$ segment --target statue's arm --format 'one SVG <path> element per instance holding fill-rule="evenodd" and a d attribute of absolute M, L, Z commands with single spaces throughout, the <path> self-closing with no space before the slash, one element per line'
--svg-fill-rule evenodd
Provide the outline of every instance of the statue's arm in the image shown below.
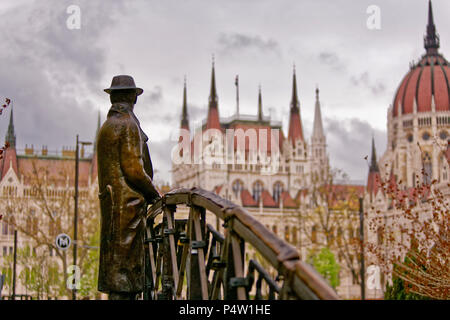
<path fill-rule="evenodd" d="M 144 158 L 143 156 L 144 162 L 144 168 L 146 172 L 150 177 L 152 180 L 153 178 L 153 168 L 151 159 L 147 143 L 144 143 Z"/>
<path fill-rule="evenodd" d="M 153 184 L 151 177 L 145 172 L 145 171 L 141 152 L 139 130 L 135 124 L 129 122 L 125 127 L 120 146 L 120 163 L 122 171 L 126 180 L 131 186 L 144 195 L 144 196 L 149 203 L 156 198 L 161 197 Z"/>

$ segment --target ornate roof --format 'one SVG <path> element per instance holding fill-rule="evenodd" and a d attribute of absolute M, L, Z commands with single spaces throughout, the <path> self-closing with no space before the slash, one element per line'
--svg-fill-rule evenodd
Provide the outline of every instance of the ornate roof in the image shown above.
<path fill-rule="evenodd" d="M 426 52 L 421 58 L 419 62 L 411 65 L 410 71 L 406 74 L 399 86 L 394 98 L 393 107 L 393 117 L 398 116 L 400 114 L 409 114 L 414 112 L 415 106 L 418 112 L 427 112 L 432 111 L 433 102 L 436 111 L 450 111 L 450 66 L 448 61 L 438 51 L 440 43 L 434 22 L 431 0 L 429 2 L 427 33 L 424 38 L 424 45 Z"/>

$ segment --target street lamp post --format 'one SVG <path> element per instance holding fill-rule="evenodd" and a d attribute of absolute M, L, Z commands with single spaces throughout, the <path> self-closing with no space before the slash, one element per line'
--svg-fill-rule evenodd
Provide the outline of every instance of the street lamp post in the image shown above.
<path fill-rule="evenodd" d="M 364 245 L 364 221 L 363 202 L 363 198 L 359 198 L 359 204 L 360 226 L 360 246 L 361 254 L 361 267 L 360 271 L 361 277 L 361 299 L 365 301 L 365 266 Z"/>
<path fill-rule="evenodd" d="M 77 265 L 77 238 L 78 216 L 78 191 L 79 169 L 79 145 L 82 144 L 83 146 L 92 144 L 91 142 L 87 142 L 79 141 L 79 137 L 77 134 L 76 139 L 75 164 L 75 183 L 74 206 L 74 223 L 73 246 L 73 264 L 74 266 L 73 271 L 75 276 L 76 271 L 75 268 Z M 73 281 L 72 294 L 72 300 L 76 300 L 76 282 L 77 280 L 74 275 Z"/>
<path fill-rule="evenodd" d="M 14 244 L 13 269 L 13 287 L 12 300 L 15 300 L 16 298 L 16 275 L 17 257 L 17 230 L 14 230 Z"/>

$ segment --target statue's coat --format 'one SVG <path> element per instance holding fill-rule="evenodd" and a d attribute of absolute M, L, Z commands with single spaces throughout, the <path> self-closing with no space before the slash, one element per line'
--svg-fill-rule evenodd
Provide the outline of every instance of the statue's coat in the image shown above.
<path fill-rule="evenodd" d="M 142 292 L 144 285 L 144 241 L 146 204 L 151 202 L 159 196 L 152 182 L 153 171 L 148 148 L 146 143 L 148 139 L 140 127 L 138 121 L 133 113 L 132 105 L 127 103 L 115 103 L 111 107 L 106 120 L 100 130 L 97 138 L 99 193 L 101 212 L 101 233 L 98 290 L 105 293 L 114 292 Z"/>

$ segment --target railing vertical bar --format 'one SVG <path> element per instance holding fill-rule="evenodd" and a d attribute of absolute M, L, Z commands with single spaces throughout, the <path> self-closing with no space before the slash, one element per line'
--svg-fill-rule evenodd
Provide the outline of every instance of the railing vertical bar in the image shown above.
<path fill-rule="evenodd" d="M 177 288 L 176 293 L 177 297 L 180 297 L 182 292 L 182 285 L 184 281 L 185 271 L 187 262 L 187 258 L 189 253 L 189 242 L 187 243 L 183 243 L 183 248 L 180 266 L 179 273 Z M 186 228 L 186 237 L 189 237 L 191 233 L 192 225 L 190 217 L 189 216 L 188 222 Z"/>
<path fill-rule="evenodd" d="M 226 269 L 222 268 L 214 273 L 212 291 L 211 296 L 211 300 L 217 300 L 219 296 L 220 288 L 220 284 L 222 283 L 224 290 L 224 297 L 228 296 L 227 295 L 227 287 L 226 281 L 224 281 L 225 272 L 228 268 L 228 260 L 230 240 L 230 235 L 228 229 L 224 229 L 225 237 L 224 242 L 220 249 L 221 251 L 220 262 L 226 262 L 227 264 Z"/>
<path fill-rule="evenodd" d="M 178 272 L 177 260 L 175 242 L 174 235 L 173 233 L 168 235 L 169 240 L 170 254 L 171 261 L 172 267 L 172 273 L 175 287 L 174 290 L 176 292 L 177 286 L 179 281 L 178 280 L 179 275 Z M 165 216 L 167 220 L 167 226 L 169 230 L 174 230 L 175 227 L 173 221 L 173 211 L 170 207 L 165 207 L 164 210 Z"/>
<path fill-rule="evenodd" d="M 243 278 L 244 276 L 244 264 L 242 254 L 242 248 L 241 243 L 235 235 L 232 235 L 231 239 L 232 251 L 234 267 L 234 271 L 235 277 L 239 278 Z M 244 287 L 240 286 L 236 288 L 237 299 L 240 300 L 245 300 L 246 298 L 246 292 Z"/>
<path fill-rule="evenodd" d="M 154 243 L 150 242 L 148 244 L 148 250 L 150 262 L 151 274 L 153 283 L 152 284 L 153 290 L 155 290 L 156 286 L 157 279 L 156 270 L 155 260 L 153 244 Z M 154 240 L 154 238 L 151 231 L 150 226 L 146 226 L 146 233 L 147 239 L 149 239 Z M 153 224 L 153 220 L 151 220 L 150 224 Z"/>
<path fill-rule="evenodd" d="M 167 227 L 167 217 L 163 217 L 163 226 L 162 230 L 163 240 L 161 247 L 163 248 L 162 255 L 162 265 L 163 271 L 162 278 L 162 291 L 159 296 L 159 299 L 167 300 L 171 300 L 174 296 L 174 287 L 172 270 L 171 265 L 172 265 L 171 260 L 170 246 L 169 242 L 169 238 L 164 235 L 164 231 Z"/>
<path fill-rule="evenodd" d="M 207 301 L 208 297 L 208 287 L 206 275 L 205 264 L 205 258 L 203 248 L 198 248 L 198 260 L 200 277 L 201 287 L 202 299 Z M 202 232 L 203 228 L 201 226 L 201 220 L 200 222 L 201 214 L 199 208 L 194 208 L 194 217 L 193 221 L 195 230 L 196 241 L 203 241 Z"/>
<path fill-rule="evenodd" d="M 161 242 L 160 244 L 157 244 L 157 248 L 156 265 L 156 276 L 155 291 L 155 293 L 158 289 L 161 276 L 161 271 L 162 249 L 163 246 Z"/>
<path fill-rule="evenodd" d="M 200 279 L 198 255 L 198 249 L 192 247 L 192 243 L 196 240 L 195 233 L 194 221 L 196 217 L 195 211 L 194 207 L 191 206 L 189 216 L 189 240 L 190 238 L 189 247 L 189 259 L 188 282 L 188 300 L 198 300 L 202 299 L 202 295 L 200 285 Z"/>

